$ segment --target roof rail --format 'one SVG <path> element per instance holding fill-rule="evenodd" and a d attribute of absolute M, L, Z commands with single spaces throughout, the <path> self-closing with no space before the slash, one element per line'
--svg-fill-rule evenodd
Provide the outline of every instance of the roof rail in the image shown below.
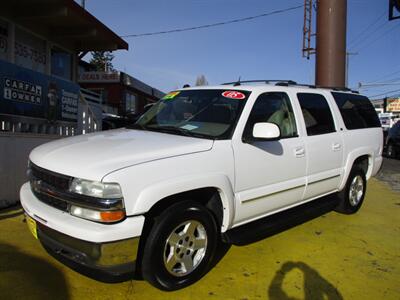
<path fill-rule="evenodd" d="M 223 83 L 222 85 L 229 85 L 238 86 L 244 83 L 263 83 L 268 84 L 275 83 L 276 86 L 298 86 L 311 88 L 316 89 L 316 88 L 329 89 L 335 91 L 342 91 L 355 93 L 359 94 L 359 92 L 345 87 L 335 87 L 323 86 L 307 84 L 301 84 L 296 82 L 292 80 L 268 80 L 270 79 L 264 80 L 248 80 L 242 81 L 239 79 L 238 81 L 234 82 Z"/>
<path fill-rule="evenodd" d="M 294 81 L 290 80 L 273 80 L 267 79 L 269 80 L 247 80 L 243 81 L 239 80 L 235 82 L 232 82 L 222 83 L 222 85 L 231 85 L 238 86 L 244 83 L 263 83 L 267 84 L 274 83 L 279 84 L 277 83 L 289 85 L 294 85 L 298 84 Z"/>
<path fill-rule="evenodd" d="M 353 90 L 346 87 L 337 87 L 321 86 L 316 86 L 316 88 L 320 88 L 329 89 L 335 91 L 337 91 L 350 92 L 359 94 L 359 91 Z"/>

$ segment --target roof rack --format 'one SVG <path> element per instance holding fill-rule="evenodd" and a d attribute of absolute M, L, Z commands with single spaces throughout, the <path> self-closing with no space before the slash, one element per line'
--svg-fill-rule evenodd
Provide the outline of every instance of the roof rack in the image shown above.
<path fill-rule="evenodd" d="M 223 83 L 222 85 L 231 85 L 238 86 L 244 83 L 263 83 L 267 84 L 274 83 L 279 84 L 296 85 L 298 84 L 294 81 L 290 80 L 252 80 L 248 80 L 242 81 L 239 79 L 238 81 L 234 82 Z"/>
<path fill-rule="evenodd" d="M 223 83 L 222 85 L 228 85 L 239 86 L 244 83 L 261 83 L 270 84 L 275 83 L 276 86 L 298 86 L 311 88 L 316 89 L 316 88 L 329 89 L 335 91 L 342 91 L 356 93 L 358 94 L 360 92 L 344 87 L 332 87 L 315 85 L 307 84 L 301 84 L 296 82 L 292 80 L 248 80 L 242 81 L 239 79 L 238 81 L 234 82 Z"/>

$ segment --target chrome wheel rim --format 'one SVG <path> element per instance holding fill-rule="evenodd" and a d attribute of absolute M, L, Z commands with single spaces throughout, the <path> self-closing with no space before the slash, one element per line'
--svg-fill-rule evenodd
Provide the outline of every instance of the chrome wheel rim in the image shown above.
<path fill-rule="evenodd" d="M 189 274 L 196 269 L 205 257 L 207 245 L 207 234 L 205 228 L 200 222 L 193 220 L 188 220 L 176 227 L 167 238 L 164 249 L 164 266 L 169 273 L 175 276 L 181 277 Z"/>
<path fill-rule="evenodd" d="M 363 179 L 360 175 L 358 175 L 354 177 L 351 183 L 349 191 L 349 200 L 351 205 L 353 206 L 357 206 L 360 202 L 362 198 L 364 192 L 364 188 Z"/>

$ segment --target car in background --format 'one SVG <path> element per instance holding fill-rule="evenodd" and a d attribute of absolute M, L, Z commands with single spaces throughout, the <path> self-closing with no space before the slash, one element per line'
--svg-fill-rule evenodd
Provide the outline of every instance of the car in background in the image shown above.
<path fill-rule="evenodd" d="M 399 156 L 400 154 L 400 121 L 398 121 L 389 129 L 385 144 L 386 148 L 386 152 L 387 156 L 391 158 L 395 158 Z"/>

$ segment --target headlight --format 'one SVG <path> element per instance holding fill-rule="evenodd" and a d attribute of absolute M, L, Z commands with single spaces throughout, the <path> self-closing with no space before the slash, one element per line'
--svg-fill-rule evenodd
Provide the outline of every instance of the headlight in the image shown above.
<path fill-rule="evenodd" d="M 126 215 L 123 203 L 123 198 L 120 185 L 116 183 L 105 183 L 74 178 L 70 184 L 69 190 L 70 192 L 94 198 L 95 202 L 104 204 L 104 208 L 96 208 L 87 203 L 82 207 L 78 204 L 74 204 L 70 206 L 70 214 L 85 219 L 105 223 L 111 223 L 120 221 L 124 219 Z"/>
<path fill-rule="evenodd" d="M 115 183 L 105 183 L 85 180 L 77 178 L 74 178 L 70 185 L 69 191 L 75 193 L 92 197 L 106 199 L 110 199 L 123 198 L 122 194 L 121 189 L 119 184 Z"/>

